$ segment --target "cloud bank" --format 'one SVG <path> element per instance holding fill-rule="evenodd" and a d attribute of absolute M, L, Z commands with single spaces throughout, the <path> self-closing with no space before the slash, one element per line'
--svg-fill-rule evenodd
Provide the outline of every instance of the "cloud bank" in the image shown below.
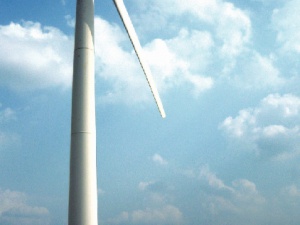
<path fill-rule="evenodd" d="M 69 87 L 71 82 L 72 66 L 72 45 L 73 41 L 59 30 L 53 27 L 44 27 L 39 23 L 25 21 L 20 24 L 13 22 L 5 26 L 0 26 L 0 46 L 2 50 L 0 54 L 1 61 L 0 64 L 1 69 L 0 76 L 0 85 L 8 87 L 15 91 L 23 91 L 41 89 L 58 86 L 65 87 Z"/>
<path fill-rule="evenodd" d="M 42 207 L 34 207 L 27 204 L 27 197 L 25 193 L 14 191 L 8 190 L 4 190 L 0 189 L 0 224 L 11 225 L 20 225 L 18 224 L 27 225 L 45 225 L 50 224 L 49 216 L 49 212 L 46 208 Z"/>
<path fill-rule="evenodd" d="M 249 149 L 255 152 L 258 156 L 269 159 L 280 160 L 287 160 L 298 156 L 300 152 L 297 146 L 300 144 L 299 139 L 300 131 L 299 133 L 300 113 L 300 100 L 297 96 L 290 94 L 281 95 L 277 94 L 270 94 L 261 101 L 259 107 L 244 109 L 239 111 L 238 116 L 234 117 L 227 117 L 223 122 L 220 127 L 231 139 L 239 142 L 241 150 Z"/>

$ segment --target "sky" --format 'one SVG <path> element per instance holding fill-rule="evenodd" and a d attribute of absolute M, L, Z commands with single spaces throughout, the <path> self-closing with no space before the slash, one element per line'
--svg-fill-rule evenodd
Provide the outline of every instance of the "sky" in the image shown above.
<path fill-rule="evenodd" d="M 112 0 L 95 0 L 95 43 L 97 143 L 98 201 L 99 225 L 298 225 L 300 220 L 300 90 L 299 86 L 300 28 L 299 0 L 124 0 L 135 27 L 162 98 L 167 117 L 161 118 L 139 64 Z M 69 174 L 73 46 L 74 42 L 75 0 L 0 0 L 0 225 L 67 225 Z"/>

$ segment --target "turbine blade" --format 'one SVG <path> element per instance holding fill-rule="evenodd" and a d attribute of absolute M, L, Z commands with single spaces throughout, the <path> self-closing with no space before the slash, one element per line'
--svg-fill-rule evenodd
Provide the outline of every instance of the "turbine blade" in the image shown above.
<path fill-rule="evenodd" d="M 149 67 L 144 57 L 141 45 L 130 18 L 125 6 L 123 0 L 114 0 L 115 5 L 122 20 L 124 25 L 132 44 L 140 63 L 145 75 L 153 95 L 162 118 L 165 118 L 166 116 L 160 97 L 158 92 L 153 78 Z"/>

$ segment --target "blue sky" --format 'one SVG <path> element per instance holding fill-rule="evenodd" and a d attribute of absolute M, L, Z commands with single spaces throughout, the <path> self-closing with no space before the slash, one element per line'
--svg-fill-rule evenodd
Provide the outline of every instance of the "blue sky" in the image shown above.
<path fill-rule="evenodd" d="M 298 59 L 300 55 L 300 0 L 228 0 L 124 0 L 127 6 L 156 81 L 167 115 L 167 119 L 161 119 L 146 81 L 112 1 L 95 1 L 96 95 L 99 224 L 112 225 L 277 225 L 298 225 L 300 204 L 300 111 L 299 66 Z M 33 1 L 1 0 L 0 6 L 0 225 L 56 225 L 67 224 L 72 67 L 74 30 L 75 0 L 37 0 Z"/>

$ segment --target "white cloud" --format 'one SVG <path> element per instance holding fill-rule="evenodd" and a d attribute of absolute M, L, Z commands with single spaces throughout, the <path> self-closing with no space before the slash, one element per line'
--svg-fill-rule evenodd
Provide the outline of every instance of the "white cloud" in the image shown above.
<path fill-rule="evenodd" d="M 300 6 L 300 1 L 298 0 L 292 0 L 288 1 L 284 1 L 286 2 L 282 8 L 278 8 L 273 11 L 272 20 L 273 25 L 274 29 L 278 32 L 277 36 L 277 40 L 282 46 L 284 50 L 289 51 L 300 53 L 300 29 L 299 31 L 300 23 L 300 16 L 298 12 L 298 10 Z"/>
<path fill-rule="evenodd" d="M 192 91 L 195 96 L 202 92 L 212 88 L 214 82 L 212 78 L 207 76 L 203 76 L 207 67 L 211 62 L 213 42 L 212 38 L 208 32 L 202 32 L 195 30 L 189 31 L 184 28 L 179 31 L 178 36 L 167 40 L 157 39 L 154 40 L 145 47 L 145 50 L 148 57 L 150 66 L 152 66 L 154 74 L 159 75 L 157 78 L 159 87 L 163 90 L 182 85 L 192 85 Z"/>
<path fill-rule="evenodd" d="M 8 190 L 4 190 L 0 189 L 0 224 L 15 225 L 21 224 L 24 225 L 43 225 L 50 224 L 49 216 L 49 212 L 46 208 L 42 207 L 34 207 L 27 204 L 27 198 L 26 194 L 20 192 Z"/>
<path fill-rule="evenodd" d="M 153 162 L 154 162 L 160 165 L 167 165 L 168 163 L 162 156 L 156 153 L 156 155 L 155 153 L 152 157 Z"/>
<path fill-rule="evenodd" d="M 56 86 L 69 87 L 71 83 L 72 69 L 72 46 L 73 41 L 56 28 L 52 27 L 42 27 L 41 24 L 27 21 L 25 21 L 20 24 L 16 23 L 11 23 L 5 26 L 0 26 L 0 46 L 2 50 L 0 54 L 1 59 L 0 64 L 1 69 L 0 76 L 0 85 L 4 85 L 14 90 L 20 91 L 46 88 Z"/>
<path fill-rule="evenodd" d="M 258 89 L 274 87 L 278 87 L 284 84 L 285 80 L 280 75 L 279 69 L 275 67 L 275 63 L 273 61 L 271 57 L 265 57 L 261 55 L 256 52 L 248 52 L 247 54 L 245 53 L 243 57 L 238 60 L 235 66 L 234 70 L 230 70 L 230 72 L 235 74 L 234 78 L 236 85 L 244 88 L 253 89 Z"/>
<path fill-rule="evenodd" d="M 251 22 L 246 12 L 238 8 L 231 3 L 222 0 L 204 1 L 189 0 L 186 2 L 165 0 L 167 1 L 139 1 L 136 5 L 141 9 L 138 14 L 132 16 L 137 22 L 140 17 L 153 19 L 154 15 L 174 25 L 158 32 L 169 35 L 147 40 L 144 49 L 160 92 L 165 92 L 173 88 L 187 87 L 195 97 L 212 88 L 217 77 L 227 70 L 231 71 L 235 65 L 236 57 L 244 51 L 251 38 Z M 52 27 L 42 27 L 40 23 L 24 22 L 20 24 L 13 24 L 0 27 L 0 40 L 6 52 L 13 52 L 9 57 L 1 57 L 6 59 L 0 63 L 3 69 L 0 75 L 0 85 L 6 85 L 15 90 L 37 89 L 58 86 L 70 86 L 72 73 L 72 48 L 73 38 L 68 37 L 59 30 Z M 124 29 L 115 24 L 111 24 L 99 17 L 95 17 L 95 26 L 96 73 L 101 87 L 97 93 L 99 102 L 124 102 L 130 104 L 147 101 L 152 98 L 151 93 Z M 252 63 L 259 72 L 253 79 L 252 73 L 246 78 L 241 76 L 240 80 L 250 82 L 261 85 L 266 81 L 280 82 L 278 72 L 266 58 L 257 56 Z M 67 15 L 66 20 L 70 26 L 74 26 L 74 19 Z M 158 27 L 146 26 L 157 33 Z M 184 25 L 184 21 L 188 21 L 189 26 Z"/>
<path fill-rule="evenodd" d="M 204 179 L 208 182 L 209 186 L 210 186 L 217 189 L 222 189 L 230 191 L 233 191 L 233 189 L 228 186 L 226 186 L 222 180 L 218 178 L 215 174 L 210 171 L 208 167 L 203 167 L 200 172 L 200 179 Z"/>
<path fill-rule="evenodd" d="M 141 0 L 138 4 L 140 14 L 134 15 L 137 25 L 143 24 L 143 27 L 137 27 L 149 36 L 154 35 L 156 39 L 146 46 L 154 56 L 149 56 L 149 60 L 155 73 L 160 74 L 157 80 L 160 86 L 164 86 L 162 80 L 165 79 L 164 87 L 170 87 L 183 83 L 192 87 L 192 93 L 196 96 L 212 88 L 214 84 L 218 82 L 218 79 L 227 78 L 231 84 L 244 88 L 253 88 L 257 89 L 266 88 L 277 88 L 286 82 L 280 75 L 280 71 L 275 65 L 276 62 L 272 55 L 268 56 L 264 56 L 252 49 L 252 25 L 251 20 L 247 12 L 242 10 L 231 3 L 223 0 L 203 1 L 194 0 L 180 1 L 173 1 L 169 0 L 163 1 L 156 0 L 151 2 Z M 155 20 L 152 18 L 159 18 L 159 25 L 154 25 Z M 150 33 L 155 31 L 155 34 Z"/>
<path fill-rule="evenodd" d="M 138 186 L 139 189 L 143 191 L 148 189 L 149 186 L 155 183 L 153 182 L 140 182 Z"/>
<path fill-rule="evenodd" d="M 75 28 L 75 24 L 76 24 L 75 18 L 71 17 L 73 16 L 67 15 L 66 14 L 65 19 L 66 21 L 68 26 L 74 28 Z"/>
<path fill-rule="evenodd" d="M 246 132 L 249 130 L 247 128 L 256 122 L 255 120 L 255 116 L 252 115 L 252 111 L 254 110 L 248 109 L 244 110 L 241 110 L 236 118 L 228 117 L 223 121 L 221 128 L 225 128 L 226 132 L 231 136 L 235 137 L 239 137 L 246 136 Z"/>
<path fill-rule="evenodd" d="M 205 69 L 210 59 L 210 49 L 213 44 L 209 34 L 205 32 L 194 31 L 190 32 L 184 29 L 179 32 L 178 37 L 165 40 L 161 39 L 155 39 L 146 44 L 144 51 L 147 58 L 158 87 L 161 92 L 167 91 L 168 89 L 184 85 L 190 85 L 192 93 L 196 96 L 200 93 L 212 87 L 213 83 L 212 78 L 200 75 L 199 72 Z M 151 97 L 151 93 L 139 64 L 128 39 L 123 29 L 102 19 L 97 17 L 95 21 L 96 39 L 96 63 L 97 73 L 101 79 L 110 85 L 100 99 L 106 102 L 117 102 L 124 101 L 131 104 L 137 102 L 147 101 Z M 196 50 L 199 54 L 194 54 Z"/>
<path fill-rule="evenodd" d="M 144 49 L 160 92 L 166 91 L 172 88 L 177 88 L 181 86 L 189 87 L 192 94 L 196 97 L 203 92 L 212 88 L 215 82 L 215 77 L 223 72 L 215 70 L 223 63 L 225 68 L 234 65 L 235 58 L 243 51 L 250 41 L 251 35 L 251 22 L 247 14 L 230 3 L 221 0 L 209 1 L 199 1 L 191 0 L 183 1 L 141 1 L 133 3 L 139 8 L 138 13 L 132 16 L 138 30 L 145 29 L 147 34 L 155 31 L 155 38 L 148 40 L 151 35 L 147 35 L 148 39 L 145 45 Z M 127 47 L 123 45 L 130 42 L 122 29 L 97 17 L 96 22 L 96 54 L 98 58 L 98 74 L 109 83 L 112 87 L 101 97 L 102 101 L 117 102 L 115 101 L 140 102 L 149 99 L 150 95 L 134 53 L 126 51 Z M 152 20 L 157 18 L 159 22 Z M 202 29 L 199 23 L 204 25 Z M 213 65 L 218 61 L 217 66 Z M 214 71 L 212 75 L 209 71 Z M 158 31 L 160 36 L 157 38 Z M 141 40 L 145 39 L 143 35 Z"/>
<path fill-rule="evenodd" d="M 238 8 L 233 4 L 222 0 L 204 1 L 191 0 L 183 1 L 155 1 L 140 1 L 134 4 L 139 8 L 138 13 L 132 16 L 137 25 L 138 30 L 145 19 L 153 22 L 154 16 L 164 22 L 156 26 L 142 26 L 152 30 L 146 32 L 147 40 L 141 34 L 144 44 L 144 49 L 159 90 L 162 94 L 168 90 L 180 87 L 188 87 L 193 96 L 198 97 L 202 93 L 214 87 L 216 80 L 226 74 L 229 79 L 233 75 L 237 85 L 242 85 L 249 88 L 276 87 L 285 81 L 279 76 L 279 71 L 273 64 L 271 57 L 265 57 L 253 51 L 247 50 L 251 41 L 251 21 L 246 12 Z M 20 24 L 12 23 L 6 26 L 0 26 L 0 47 L 5 50 L 1 53 L 11 52 L 7 58 L 0 54 L 3 59 L 0 63 L 2 70 L 0 74 L 0 85 L 5 85 L 15 90 L 28 90 L 52 87 L 69 87 L 71 83 L 72 71 L 72 58 L 73 37 L 68 37 L 59 30 L 53 27 L 43 27 L 40 23 L 24 22 Z M 151 93 L 124 29 L 115 24 L 110 23 L 99 17 L 95 17 L 95 44 L 97 84 L 101 85 L 97 92 L 99 102 L 114 103 L 123 102 L 131 104 L 152 100 Z M 65 16 L 69 26 L 74 26 L 74 19 L 69 16 Z M 148 34 L 152 31 L 156 33 L 155 38 Z"/>
<path fill-rule="evenodd" d="M 138 188 L 144 195 L 144 200 L 148 206 L 146 208 L 128 211 L 123 211 L 118 215 L 103 222 L 103 224 L 121 224 L 125 225 L 140 224 L 150 225 L 154 224 L 159 225 L 176 225 L 183 224 L 183 214 L 179 208 L 174 205 L 169 203 L 170 200 L 174 198 L 168 194 L 169 191 L 174 189 L 162 181 L 149 181 L 147 182 L 141 182 L 138 184 Z"/>
<path fill-rule="evenodd" d="M 293 185 L 288 186 L 284 188 L 283 192 L 285 193 L 283 194 L 287 194 L 290 197 L 294 198 L 296 197 L 300 197 L 300 190 L 297 186 L 293 184 Z"/>
<path fill-rule="evenodd" d="M 299 117 L 300 109 L 300 98 L 294 95 L 290 94 L 283 95 L 281 96 L 277 94 L 272 94 L 263 99 L 262 103 L 267 109 L 269 111 L 274 109 L 278 111 L 277 113 L 287 119 L 289 118 L 293 118 L 294 119 Z"/>
<path fill-rule="evenodd" d="M 181 211 L 176 207 L 172 205 L 166 205 L 162 207 L 154 209 L 155 208 L 147 208 L 143 210 L 137 210 L 130 212 L 123 212 L 119 215 L 114 218 L 107 220 L 108 224 L 147 224 L 151 225 L 155 224 L 156 225 L 171 225 L 182 224 L 183 219 Z"/>
<path fill-rule="evenodd" d="M 148 25 L 145 29 L 149 29 L 147 27 L 153 27 L 162 32 L 166 27 L 169 30 L 175 30 L 182 25 L 183 21 L 188 22 L 190 27 L 194 27 L 199 29 L 199 26 L 203 25 L 210 28 L 214 33 L 216 38 L 221 45 L 220 51 L 224 57 L 232 57 L 238 55 L 249 41 L 251 36 L 251 22 L 247 14 L 233 5 L 233 4 L 222 0 L 200 1 L 196 0 L 176 1 L 168 0 L 162 1 L 157 0 L 153 1 L 139 1 L 139 5 L 141 13 L 139 16 L 135 16 L 136 20 L 141 21 L 146 21 Z M 154 25 L 158 22 L 154 18 L 158 18 L 159 25 Z"/>
<path fill-rule="evenodd" d="M 16 144 L 19 142 L 19 136 L 15 133 L 8 132 L 2 129 L 0 129 L 0 150 L 4 149 L 9 146 L 13 144 L 15 145 Z M 0 125 L 2 125 L 16 120 L 17 119 L 16 112 L 12 109 L 9 107 L 2 109 L 2 105 L 0 102 Z"/>
<path fill-rule="evenodd" d="M 0 106 L 0 124 L 3 123 L 10 122 L 8 121 L 16 120 L 16 112 L 10 108 L 8 107 L 2 110 L 1 109 L 1 104 Z"/>
<path fill-rule="evenodd" d="M 138 184 L 138 188 L 142 193 L 144 196 L 144 200 L 147 204 L 149 210 L 150 209 L 155 210 L 163 208 L 169 205 L 173 202 L 176 197 L 171 193 L 175 190 L 174 186 L 167 183 L 163 181 L 148 181 L 146 182 L 141 182 Z"/>
<path fill-rule="evenodd" d="M 239 55 L 244 49 L 245 45 L 249 43 L 251 35 L 251 21 L 246 13 L 241 10 L 237 8 L 231 3 L 225 2 L 221 3 L 217 13 L 218 13 L 217 18 L 218 19 L 217 24 L 217 32 L 218 38 L 223 41 L 223 45 L 221 49 L 221 54 L 225 57 L 233 57 Z"/>
<path fill-rule="evenodd" d="M 226 185 L 223 180 L 216 176 L 216 174 L 210 171 L 207 166 L 201 169 L 199 179 L 205 182 L 204 183 L 202 188 L 202 203 L 203 209 L 207 210 L 208 209 L 211 214 L 216 215 L 221 213 L 225 211 L 230 212 L 236 214 L 246 214 L 250 212 L 258 212 L 260 207 L 264 205 L 266 201 L 264 197 L 259 193 L 254 183 L 246 179 L 238 179 L 233 181 L 230 185 Z M 209 187 L 208 189 L 204 188 L 205 186 Z"/>
<path fill-rule="evenodd" d="M 109 86 L 104 94 L 100 97 L 101 101 L 108 102 L 125 102 L 131 104 L 137 102 L 145 101 L 149 99 L 151 95 L 150 89 L 147 87 L 147 83 L 136 57 L 134 53 L 126 51 L 124 45 L 124 40 L 126 40 L 129 45 L 129 39 L 127 40 L 124 31 L 120 29 L 117 25 L 108 22 L 96 16 L 95 21 L 95 37 L 96 41 L 95 45 L 96 61 L 96 73 L 103 80 L 100 82 L 106 82 Z"/>
<path fill-rule="evenodd" d="M 260 205 L 264 203 L 265 203 L 265 198 L 261 196 L 257 189 L 255 184 L 252 182 L 246 179 L 240 179 L 232 182 L 232 183 L 234 190 L 235 200 L 241 203 L 243 203 L 247 204 L 250 202 L 255 205 L 257 204 Z M 254 210 L 256 209 L 254 208 L 253 208 Z"/>
<path fill-rule="evenodd" d="M 272 94 L 262 100 L 259 106 L 255 108 L 244 109 L 239 112 L 239 115 L 234 118 L 232 117 L 227 117 L 220 126 L 231 138 L 233 140 L 239 141 L 241 144 L 241 148 L 249 148 L 262 157 L 278 160 L 287 160 L 300 154 L 300 150 L 296 147 L 300 144 L 299 140 L 300 132 L 299 126 L 300 120 L 300 116 L 299 112 L 300 108 L 300 99 L 296 96 L 289 94 L 284 95 Z"/>
<path fill-rule="evenodd" d="M 131 217 L 132 215 L 132 222 L 135 224 L 181 224 L 182 220 L 182 214 L 179 209 L 171 205 L 167 205 L 160 209 L 151 209 L 139 210 L 132 212 Z"/>
<path fill-rule="evenodd" d="M 286 2 L 286 0 L 277 0 L 276 2 L 272 0 L 252 0 L 250 1 L 256 2 L 260 2 L 264 4 L 264 5 L 275 4 L 273 3 L 277 4 L 275 3 L 279 4 L 278 3 Z"/>

